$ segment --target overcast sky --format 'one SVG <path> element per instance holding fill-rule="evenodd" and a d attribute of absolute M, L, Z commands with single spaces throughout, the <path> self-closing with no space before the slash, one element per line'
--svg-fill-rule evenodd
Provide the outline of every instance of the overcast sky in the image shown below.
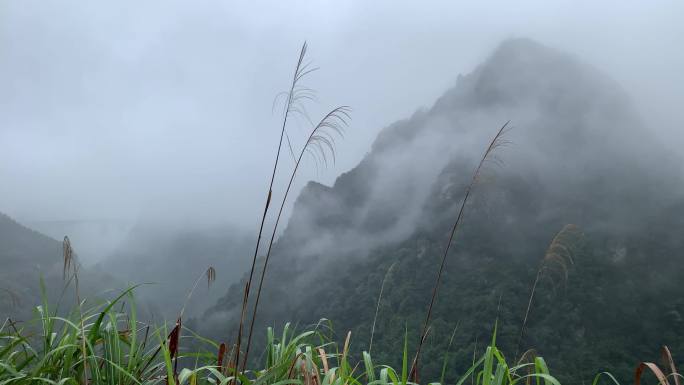
<path fill-rule="evenodd" d="M 368 150 L 378 130 L 398 119 L 410 116 L 417 108 L 430 106 L 461 74 L 470 72 L 503 38 L 529 37 L 580 56 L 616 78 L 634 98 L 647 123 L 669 148 L 683 148 L 684 102 L 684 1 L 450 1 L 440 2 L 414 1 L 175 1 L 80 1 L 4 0 L 0 2 L 0 210 L 22 221 L 77 219 L 118 219 L 134 221 L 141 216 L 222 220 L 254 227 L 262 204 L 279 133 L 279 115 L 271 113 L 274 95 L 287 87 L 302 41 L 309 41 L 309 57 L 320 68 L 305 83 L 318 91 L 319 102 L 311 107 L 312 118 L 341 103 L 353 107 L 353 120 L 345 139 L 339 143 L 337 163 L 324 170 L 304 169 L 299 184 L 311 179 L 331 184 L 336 176 L 354 166 Z M 290 129 L 295 136 L 304 134 L 304 124 Z"/>

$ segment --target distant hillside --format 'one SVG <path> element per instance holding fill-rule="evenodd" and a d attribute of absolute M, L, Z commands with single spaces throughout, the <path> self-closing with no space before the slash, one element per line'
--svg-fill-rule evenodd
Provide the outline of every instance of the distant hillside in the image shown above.
<path fill-rule="evenodd" d="M 15 320 L 26 320 L 31 318 L 33 308 L 41 303 L 40 278 L 43 277 L 46 285 L 48 297 L 56 303 L 63 293 L 64 282 L 62 278 L 63 270 L 62 243 L 26 227 L 18 223 L 6 215 L 0 213 L 0 282 L 0 323 L 7 317 L 11 317 Z M 96 299 L 98 294 L 106 290 L 115 288 L 114 279 L 106 275 L 85 269 L 81 271 L 82 291 L 90 293 L 92 300 Z M 69 291 L 61 302 L 68 306 L 72 303 L 73 292 Z M 78 252 L 78 245 L 73 246 Z"/>
<path fill-rule="evenodd" d="M 684 271 L 684 240 L 679 235 L 684 224 L 684 186 L 679 162 L 652 138 L 625 92 L 605 74 L 572 56 L 525 39 L 505 41 L 482 65 L 463 77 L 432 106 L 384 129 L 361 164 L 338 178 L 332 187 L 310 182 L 298 198 L 287 228 L 276 244 L 257 322 L 258 329 L 287 321 L 312 323 L 323 317 L 330 318 L 339 334 L 352 329 L 357 351 L 367 348 L 381 284 L 387 276 L 374 338 L 373 353 L 390 362 L 400 359 L 405 327 L 409 330 L 411 348 L 415 345 L 450 228 L 474 168 L 490 137 L 509 119 L 514 129 L 505 137 L 513 143 L 495 153 L 499 161 L 490 162 L 478 184 L 448 260 L 423 361 L 423 370 L 427 378 L 438 378 L 449 337 L 458 324 L 450 362 L 464 364 L 491 334 L 494 319 L 499 319 L 499 341 L 510 357 L 537 348 L 564 384 L 588 384 L 596 372 L 608 369 L 628 383 L 637 360 L 657 356 L 661 343 L 684 354 L 684 294 L 677 282 Z M 536 270 L 556 233 L 571 222 L 579 228 L 577 237 L 567 247 L 573 261 L 541 279 L 521 344 L 517 344 Z M 235 285 L 202 319 L 208 334 L 232 341 L 245 282 Z"/>
<path fill-rule="evenodd" d="M 61 274 L 61 259 L 62 247 L 60 242 L 25 227 L 4 214 L 0 214 L 0 263 L 2 267 L 0 271 L 0 320 L 10 316 L 21 319 L 30 314 L 30 309 L 39 303 L 39 277 L 42 272 L 52 283 L 57 274 Z"/>
<path fill-rule="evenodd" d="M 199 276 L 201 280 L 186 309 L 186 314 L 194 316 L 199 314 L 222 295 L 232 283 L 239 279 L 247 266 L 253 245 L 253 235 L 231 225 L 207 225 L 203 226 L 184 224 L 175 225 L 153 221 L 141 221 L 130 230 L 129 234 L 111 254 L 94 268 L 107 272 L 130 284 L 149 283 L 136 290 L 137 298 L 152 310 L 155 314 L 174 320 L 177 315 L 194 283 Z M 203 275 L 210 266 L 216 270 L 216 279 L 211 288 L 207 288 L 207 282 Z"/>
<path fill-rule="evenodd" d="M 64 234 L 68 234 L 71 242 L 77 245 L 84 264 L 90 266 L 101 261 L 112 253 L 121 244 L 131 231 L 131 225 L 128 221 L 120 220 L 106 220 L 108 219 L 94 220 L 51 220 L 35 221 L 25 224 L 28 226 L 44 234 L 56 239 L 62 239 Z"/>

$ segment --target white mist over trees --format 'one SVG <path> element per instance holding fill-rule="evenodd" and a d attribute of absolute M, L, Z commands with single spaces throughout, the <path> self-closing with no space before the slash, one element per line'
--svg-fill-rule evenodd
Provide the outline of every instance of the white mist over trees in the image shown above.
<path fill-rule="evenodd" d="M 642 322 L 625 322 L 615 349 L 629 350 L 628 346 L 645 347 L 648 324 L 659 324 L 663 335 L 652 336 L 658 343 L 679 346 L 678 324 L 663 320 L 664 313 L 684 311 L 672 277 L 682 272 L 682 242 L 673 232 L 679 225 L 684 203 L 684 180 L 675 155 L 653 137 L 624 90 L 606 74 L 574 56 L 526 39 L 514 39 L 503 42 L 488 59 L 464 76 L 432 106 L 383 129 L 366 157 L 352 170 L 341 175 L 331 187 L 311 182 L 298 198 L 286 230 L 276 244 L 257 322 L 261 328 L 286 322 L 314 323 L 321 318 L 331 318 L 337 330 L 352 330 L 366 341 L 375 308 L 373 301 L 385 271 L 396 263 L 381 317 L 382 332 L 375 341 L 383 352 L 397 351 L 407 321 L 410 336 L 416 335 L 443 247 L 473 171 L 492 136 L 508 119 L 512 128 L 504 137 L 510 144 L 495 151 L 477 183 L 449 256 L 444 278 L 444 293 L 438 297 L 432 334 L 439 336 L 426 345 L 428 357 L 424 371 L 436 377 L 441 365 L 434 352 L 444 351 L 444 336 L 460 321 L 465 345 L 459 354 L 472 348 L 472 338 L 485 338 L 491 325 L 483 326 L 474 315 L 478 310 L 498 319 L 500 344 L 514 350 L 527 297 L 527 268 L 543 258 L 546 247 L 557 232 L 570 223 L 585 235 L 572 245 L 574 262 L 563 262 L 565 278 L 545 281 L 540 302 L 548 313 L 541 316 L 535 306 L 531 337 L 521 340 L 521 349 L 538 348 L 554 338 L 546 333 L 569 333 L 563 340 L 546 347 L 543 355 L 556 359 L 559 376 L 589 376 L 597 370 L 592 364 L 571 369 L 583 349 L 594 343 L 598 359 L 622 365 L 601 354 L 612 347 L 599 339 L 611 327 L 593 316 L 597 306 L 607 306 L 616 317 L 625 317 L 657 290 L 673 300 L 654 303 L 652 314 Z M 243 282 L 236 285 L 200 318 L 202 330 L 216 337 L 230 335 L 238 320 Z M 649 277 L 634 276 L 646 262 L 653 263 Z M 602 294 L 589 295 L 592 286 Z M 562 357 L 573 357 L 565 366 Z M 506 300 L 499 306 L 497 296 Z"/>

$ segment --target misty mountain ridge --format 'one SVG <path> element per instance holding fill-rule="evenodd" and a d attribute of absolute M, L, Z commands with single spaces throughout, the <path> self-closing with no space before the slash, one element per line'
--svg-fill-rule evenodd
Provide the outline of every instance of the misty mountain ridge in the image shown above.
<path fill-rule="evenodd" d="M 56 235 L 72 228 L 82 237 L 88 233 L 113 232 L 122 239 L 116 246 L 107 244 L 113 249 L 101 262 L 84 263 L 79 243 L 70 237 L 72 246 L 76 252 L 75 263 L 79 264 L 81 289 L 94 302 L 113 291 L 117 292 L 129 286 L 142 284 L 135 292 L 144 319 L 175 319 L 193 285 L 198 277 L 202 277 L 210 266 L 214 268 L 219 279 L 211 290 L 200 286 L 185 308 L 189 314 L 196 314 L 217 300 L 230 283 L 238 279 L 248 264 L 245 257 L 252 247 L 251 238 L 234 225 L 181 225 L 174 222 L 140 220 L 133 226 L 126 225 L 127 235 L 121 236 L 122 226 L 111 226 L 97 222 L 56 222 L 41 224 Z M 0 259 L 4 267 L 0 273 L 0 318 L 10 317 L 20 321 L 29 319 L 34 305 L 41 303 L 40 278 L 44 280 L 48 300 L 71 303 L 73 299 L 73 288 L 64 291 L 66 281 L 63 276 L 63 255 L 62 242 L 21 224 L 0 212 Z"/>
<path fill-rule="evenodd" d="M 447 187 L 439 184 L 439 176 L 460 165 L 460 173 L 470 172 L 496 129 L 510 119 L 513 128 L 506 138 L 513 143 L 496 155 L 505 163 L 504 170 L 495 170 L 489 174 L 513 174 L 543 183 L 550 194 L 566 194 L 566 187 L 596 182 L 605 174 L 627 182 L 635 174 L 657 180 L 660 184 L 654 185 L 645 180 L 638 186 L 616 185 L 613 191 L 622 190 L 621 196 L 632 190 L 638 196 L 643 189 L 660 188 L 661 195 L 675 189 L 662 189 L 663 180 L 651 174 L 678 175 L 677 163 L 647 132 L 627 97 L 617 85 L 604 75 L 569 56 L 522 38 L 504 42 L 488 60 L 468 76 L 460 76 L 456 86 L 445 93 L 430 110 L 417 111 L 410 119 L 395 123 L 380 133 L 369 155 L 353 170 L 340 176 L 331 188 L 311 181 L 298 198 L 283 243 L 289 238 L 307 239 L 316 230 L 316 239 L 328 238 L 319 231 L 332 230 L 337 241 L 348 231 L 353 231 L 353 240 L 368 233 L 381 244 L 387 239 L 399 239 L 413 229 L 417 213 L 422 212 L 431 189 Z"/>
<path fill-rule="evenodd" d="M 9 317 L 14 320 L 21 322 L 31 319 L 33 308 L 42 302 L 40 285 L 41 278 L 45 283 L 47 299 L 55 302 L 59 301 L 67 304 L 65 308 L 73 302 L 73 294 L 64 292 L 65 282 L 63 275 L 63 255 L 62 242 L 54 239 L 21 224 L 4 214 L 0 213 L 0 259 L 3 267 L 0 271 L 0 318 L 5 319 Z M 91 298 L 95 300 L 108 289 L 113 289 L 117 283 L 116 279 L 109 275 L 98 270 L 89 268 L 82 268 L 80 273 L 82 290 L 91 293 Z M 74 263 L 78 263 L 79 258 L 76 254 Z"/>
<path fill-rule="evenodd" d="M 82 258 L 83 265 L 91 266 L 109 256 L 126 238 L 129 234 L 132 226 L 128 221 L 124 220 L 102 219 L 77 219 L 75 220 L 36 220 L 27 222 L 28 226 L 55 239 L 62 239 L 65 234 L 68 235 L 73 245 L 78 247 L 79 254 Z"/>
<path fill-rule="evenodd" d="M 4 319 L 11 317 L 16 320 L 26 320 L 31 314 L 32 307 L 40 303 L 39 277 L 43 276 L 47 283 L 53 284 L 62 279 L 62 246 L 60 242 L 24 226 L 15 221 L 7 215 L 0 213 L 0 259 L 3 267 L 0 271 L 0 318 Z"/>
<path fill-rule="evenodd" d="M 222 224 L 200 225 L 196 223 L 183 223 L 179 220 L 158 221 L 141 219 L 133 226 L 128 234 L 106 259 L 97 264 L 94 268 L 107 272 L 130 284 L 148 283 L 135 292 L 139 299 L 149 306 L 152 312 L 165 319 L 172 320 L 176 318 L 180 309 L 198 277 L 203 278 L 208 267 L 213 267 L 216 272 L 217 280 L 210 291 L 205 284 L 197 288 L 186 308 L 189 314 L 197 314 L 217 300 L 227 288 L 229 284 L 237 280 L 248 265 L 247 256 L 252 248 L 252 235 L 231 224 Z"/>
<path fill-rule="evenodd" d="M 505 137 L 511 144 L 496 151 L 477 185 L 451 252 L 437 304 L 425 360 L 427 373 L 438 374 L 447 337 L 460 320 L 457 356 L 466 363 L 477 338 L 486 339 L 494 325 L 481 323 L 498 318 L 501 343 L 510 350 L 540 348 L 568 384 L 591 378 L 599 363 L 615 365 L 620 377 L 641 356 L 650 356 L 661 343 L 684 348 L 680 327 L 684 303 L 681 291 L 663 277 L 675 278 L 681 271 L 682 242 L 677 235 L 684 210 L 680 164 L 651 136 L 623 89 L 606 75 L 574 57 L 523 38 L 504 41 L 485 62 L 457 81 L 435 104 L 383 129 L 368 154 L 355 168 L 341 175 L 331 187 L 311 181 L 297 198 L 289 223 L 274 247 L 256 327 L 279 326 L 286 321 L 312 323 L 323 317 L 330 319 L 340 334 L 352 329 L 358 343 L 367 342 L 382 279 L 389 276 L 374 340 L 389 361 L 398 359 L 390 353 L 400 351 L 406 325 L 414 344 L 432 287 L 439 258 L 472 172 L 493 134 L 508 120 L 512 127 Z M 573 247 L 574 265 L 568 267 L 568 280 L 556 278 L 542 284 L 527 328 L 529 337 L 516 342 L 536 269 L 554 235 L 569 223 L 577 225 L 583 235 Z M 242 300 L 244 278 L 201 318 L 206 332 L 218 338 L 232 338 Z M 610 330 L 616 326 L 599 315 L 600 311 L 608 311 L 614 319 L 623 319 L 621 334 Z M 581 359 L 589 349 L 596 353 L 592 360 Z M 315 282 L 325 276 L 325 285 Z M 613 351 L 628 352 L 616 357 Z"/>

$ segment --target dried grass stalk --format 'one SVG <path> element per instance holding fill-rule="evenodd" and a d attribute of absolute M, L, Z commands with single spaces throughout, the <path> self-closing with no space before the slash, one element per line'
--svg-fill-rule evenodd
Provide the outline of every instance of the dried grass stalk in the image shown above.
<path fill-rule="evenodd" d="M 453 242 L 454 236 L 461 223 L 466 204 L 471 194 L 473 188 L 479 179 L 483 165 L 491 160 L 492 153 L 498 148 L 508 144 L 503 138 L 507 130 L 508 124 L 511 122 L 506 122 L 498 131 L 489 144 L 473 174 L 471 181 L 467 187 L 456 219 L 450 233 L 435 281 L 435 283 L 423 326 L 420 336 L 420 340 L 418 346 L 411 368 L 410 375 L 414 382 L 417 382 L 418 374 L 418 364 L 421 351 L 423 345 L 429 329 L 429 325 L 435 300 L 436 299 L 449 250 Z"/>

